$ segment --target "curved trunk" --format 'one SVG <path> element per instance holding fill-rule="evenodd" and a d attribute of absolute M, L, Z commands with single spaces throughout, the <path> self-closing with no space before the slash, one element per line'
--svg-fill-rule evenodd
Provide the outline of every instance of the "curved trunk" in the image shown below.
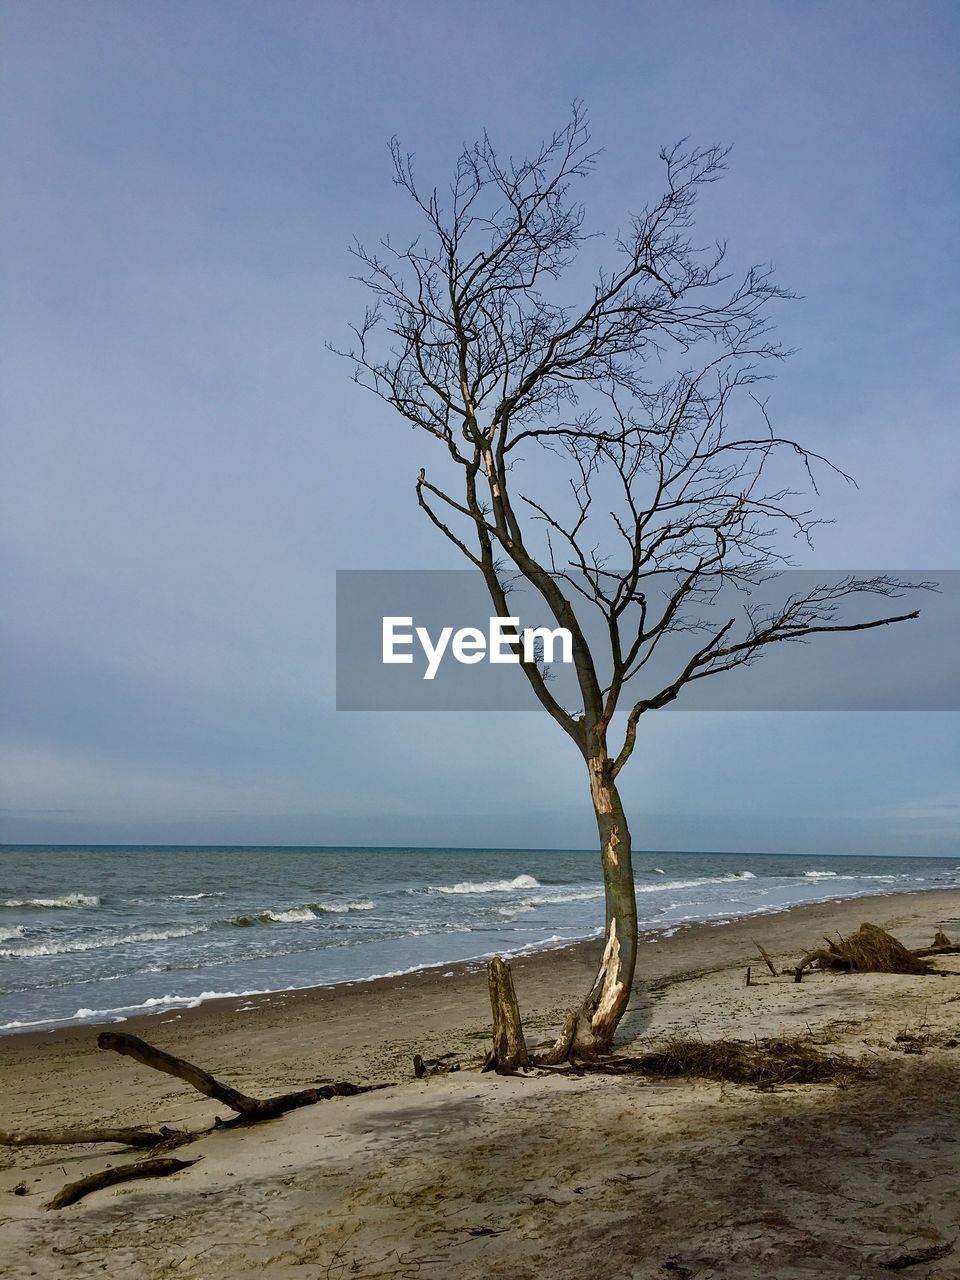
<path fill-rule="evenodd" d="M 585 1000 L 570 1015 L 557 1042 L 544 1061 L 560 1061 L 569 1057 L 589 1059 L 609 1052 L 616 1029 L 627 1007 L 631 993 L 637 954 L 637 910 L 632 866 L 630 833 L 606 751 L 602 749 L 587 760 L 592 796 L 600 840 L 600 849 L 605 895 L 605 947 L 596 978 Z"/>

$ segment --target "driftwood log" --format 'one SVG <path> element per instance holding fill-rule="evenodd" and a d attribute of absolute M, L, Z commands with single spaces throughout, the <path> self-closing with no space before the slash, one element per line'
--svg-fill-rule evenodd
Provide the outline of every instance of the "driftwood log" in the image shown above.
<path fill-rule="evenodd" d="M 778 977 L 778 971 L 770 955 L 760 943 L 755 941 L 754 944 L 770 972 L 774 977 Z"/>
<path fill-rule="evenodd" d="M 156 1131 L 143 1128 L 125 1128 L 33 1130 L 16 1133 L 0 1131 L 0 1145 L 17 1147 L 105 1143 L 113 1143 L 128 1147 L 151 1148 L 168 1142 L 180 1135 L 179 1131 L 162 1127 Z"/>
<path fill-rule="evenodd" d="M 351 1085 L 333 1085 L 310 1088 L 265 1099 L 253 1098 L 221 1082 L 209 1073 L 193 1064 L 165 1052 L 134 1036 L 120 1033 L 104 1032 L 98 1036 L 98 1047 L 131 1057 L 144 1065 L 181 1079 L 204 1095 L 222 1103 L 235 1112 L 244 1121 L 251 1122 L 275 1118 L 291 1110 L 343 1093 L 355 1093 L 364 1091 L 363 1087 Z"/>
<path fill-rule="evenodd" d="M 497 956 L 487 964 L 488 981 L 493 1019 L 493 1046 L 483 1066 L 483 1071 L 494 1071 L 500 1074 L 512 1074 L 519 1070 L 526 1071 L 530 1069 L 531 1064 L 525 1040 L 517 998 L 509 965 Z"/>
<path fill-rule="evenodd" d="M 0 1132 L 0 1145 L 19 1146 L 114 1142 L 129 1146 L 153 1149 L 154 1156 L 92 1174 L 66 1186 L 44 1206 L 48 1209 L 60 1209 L 99 1189 L 135 1179 L 167 1176 L 194 1164 L 198 1161 L 161 1158 L 156 1154 L 183 1145 L 208 1134 L 212 1130 L 180 1131 L 161 1126 L 156 1131 L 140 1127 L 118 1128 L 86 1128 L 24 1131 L 20 1133 Z M 222 1103 L 237 1114 L 225 1125 L 245 1124 L 274 1118 L 294 1109 L 339 1096 L 351 1096 L 391 1086 L 387 1084 L 358 1085 L 347 1082 L 326 1084 L 264 1099 L 255 1098 L 231 1087 L 196 1065 L 174 1056 L 132 1035 L 103 1031 L 97 1039 L 99 1049 L 110 1050 L 182 1080 L 204 1095 Z"/>
<path fill-rule="evenodd" d="M 913 954 L 919 957 L 926 957 L 960 953 L 960 944 L 953 943 L 943 930 L 942 927 L 938 927 L 930 947 L 915 950 Z"/>
<path fill-rule="evenodd" d="M 196 1164 L 197 1160 L 181 1160 L 173 1158 L 145 1159 L 131 1164 L 106 1169 L 67 1184 L 43 1207 L 49 1210 L 60 1209 L 74 1203 L 94 1191 L 129 1181 L 152 1177 L 165 1177 Z"/>

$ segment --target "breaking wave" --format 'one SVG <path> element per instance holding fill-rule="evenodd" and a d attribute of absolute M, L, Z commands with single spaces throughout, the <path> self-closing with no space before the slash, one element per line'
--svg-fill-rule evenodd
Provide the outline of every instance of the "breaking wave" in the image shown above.
<path fill-rule="evenodd" d="M 747 871 L 739 871 L 716 877 L 704 877 L 686 880 L 666 881 L 648 885 L 640 885 L 636 886 L 637 893 L 656 893 L 673 890 L 756 879 L 755 873 Z"/>
<path fill-rule="evenodd" d="M 206 931 L 207 925 L 198 927 L 163 930 L 150 930 L 120 935 L 102 935 L 92 938 L 79 938 L 57 942 L 39 943 L 17 948 L 0 948 L 0 958 L 14 959 L 53 956 L 132 944 L 164 941 L 188 936 Z"/>
<path fill-rule="evenodd" d="M 431 891 L 444 894 L 478 894 L 498 892 L 507 892 L 525 889 L 542 887 L 535 877 L 523 874 L 510 880 L 503 879 L 494 881 L 473 882 L 465 881 L 447 886 L 431 886 Z"/>
<path fill-rule="evenodd" d="M 375 909 L 377 903 L 367 900 L 344 903 L 334 902 L 309 904 L 313 910 L 321 914 L 328 913 L 341 914 L 356 911 L 366 911 Z"/>
<path fill-rule="evenodd" d="M 79 1008 L 70 1020 L 111 1017 L 134 1014 L 140 1011 L 179 1008 L 194 1009 L 207 1000 L 237 998 L 265 994 L 259 991 L 205 991 L 196 995 L 188 996 L 169 995 L 148 998 L 141 1003 L 106 1009 Z"/>
<path fill-rule="evenodd" d="M 54 909 L 86 908 L 100 906 L 100 896 L 74 892 L 59 897 L 45 898 L 17 899 L 9 899 L 0 904 L 4 907 L 14 909 L 18 908 L 27 909 L 34 909 L 39 908 Z"/>
<path fill-rule="evenodd" d="M 373 901 L 362 900 L 354 902 L 337 902 L 311 903 L 297 907 L 275 910 L 264 910 L 251 915 L 239 915 L 227 922 L 236 927 L 251 927 L 257 924 L 287 924 L 306 923 L 318 919 L 327 914 L 344 914 L 352 912 L 373 910 L 376 905 Z"/>
<path fill-rule="evenodd" d="M 265 911 L 257 914 L 257 918 L 264 923 L 299 923 L 311 921 L 318 918 L 316 913 L 308 906 L 278 911 Z"/>

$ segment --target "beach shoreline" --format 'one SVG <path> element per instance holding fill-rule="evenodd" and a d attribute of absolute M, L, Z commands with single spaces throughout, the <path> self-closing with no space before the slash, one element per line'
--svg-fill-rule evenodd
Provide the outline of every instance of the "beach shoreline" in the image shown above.
<path fill-rule="evenodd" d="M 411 1039 L 405 1032 L 417 1027 L 429 1050 L 462 1021 L 484 1027 L 490 1016 L 484 958 L 456 962 L 432 964 L 404 973 L 275 991 L 212 998 L 188 1007 L 153 1010 L 124 1017 L 6 1033 L 0 1037 L 0 1079 L 17 1060 L 30 1061 L 37 1053 L 50 1060 L 61 1049 L 70 1055 L 95 1042 L 100 1031 L 115 1028 L 147 1038 L 161 1034 L 178 1042 L 186 1040 L 233 1043 L 253 1032 L 258 1042 L 273 1039 L 278 1057 L 293 1024 L 301 1028 L 312 1020 L 328 1025 L 333 1016 L 348 1030 L 370 1018 L 379 1023 L 386 1008 L 397 1009 L 395 1035 L 384 1035 L 384 1044 Z M 936 888 L 835 898 L 717 921 L 699 921 L 641 933 L 632 1005 L 618 1038 L 621 1042 L 636 1035 L 637 1014 L 651 991 L 682 976 L 728 967 L 733 963 L 763 965 L 754 942 L 760 940 L 771 953 L 793 949 L 797 956 L 820 941 L 823 928 L 849 933 L 865 918 L 894 929 L 903 921 L 927 914 L 931 938 L 936 925 L 960 921 L 960 890 Z M 601 940 L 597 937 L 529 951 L 510 960 L 527 1028 L 547 1028 L 552 1018 L 560 1025 L 569 1005 L 588 989 L 600 956 Z M 917 932 L 915 945 L 925 941 Z"/>
<path fill-rule="evenodd" d="M 118 1009 L 113 1017 L 51 1021 L 36 1026 L 8 1027 L 0 1031 L 0 1062 L 6 1042 L 13 1037 L 23 1046 L 63 1036 L 69 1040 L 73 1031 L 95 1033 L 118 1025 L 141 1033 L 159 1020 L 184 1017 L 193 1024 L 196 1014 L 203 1022 L 203 1009 L 212 1015 L 230 1015 L 255 1002 L 258 1009 L 281 998 L 284 1002 L 324 1000 L 365 987 L 380 997 L 394 989 L 403 990 L 411 980 L 438 975 L 462 979 L 485 972 L 487 954 L 463 960 L 433 962 L 395 973 L 301 986 L 205 997 L 183 997 L 191 1003 L 167 1003 L 158 998 L 156 1008 L 127 1014 Z M 954 894 L 960 904 L 960 891 L 940 887 L 833 897 L 715 920 L 693 921 L 640 930 L 640 956 L 648 956 L 650 944 L 669 944 L 673 937 L 682 937 L 682 943 L 665 947 L 667 952 L 698 946 L 698 939 L 718 929 L 741 929 L 754 921 L 759 929 L 766 920 L 802 919 L 831 908 L 903 899 Z M 601 930 L 597 929 L 594 936 L 564 941 L 549 940 L 516 953 L 502 952 L 517 972 L 536 974 L 543 963 L 579 972 L 596 964 L 599 957 Z M 637 982 L 644 983 L 643 960 L 638 961 Z"/>
<path fill-rule="evenodd" d="M 417 970 L 483 963 L 493 954 L 512 959 L 599 938 L 604 903 L 594 855 L 574 853 L 357 850 L 349 858 L 317 850 L 286 854 L 272 849 L 240 856 L 228 876 L 227 852 L 94 849 L 81 856 L 52 848 L 24 861 L 9 851 L 0 858 L 6 892 L 0 896 L 0 1037 L 188 1009 L 203 1000 L 234 999 L 408 975 Z M 811 855 L 702 855 L 658 853 L 638 856 L 635 870 L 639 925 L 643 935 L 663 937 L 676 928 L 853 896 L 960 887 L 960 869 L 949 859 L 841 857 L 830 866 Z"/>
<path fill-rule="evenodd" d="M 399 977 L 210 1003 L 114 1024 L 212 1072 L 234 1087 L 260 1098 L 340 1079 L 385 1087 L 353 1097 L 338 1097 L 249 1129 L 209 1128 L 226 1109 L 168 1076 L 96 1047 L 100 1025 L 24 1033 L 0 1039 L 0 1077 L 8 1129 L 149 1125 L 204 1132 L 176 1155 L 202 1161 L 168 1178 L 99 1191 L 67 1209 L 48 1213 L 43 1207 L 66 1182 L 136 1159 L 136 1153 L 109 1146 L 0 1147 L 0 1252 L 10 1277 L 115 1275 L 123 1280 L 233 1280 L 265 1274 L 276 1280 L 416 1275 L 422 1280 L 536 1280 L 545 1273 L 572 1280 L 588 1270 L 602 1280 L 737 1280 L 882 1279 L 896 1260 L 932 1248 L 922 1280 L 956 1277 L 955 1206 L 960 1190 L 960 965 L 943 956 L 934 975 L 811 973 L 796 985 L 791 966 L 825 934 L 849 933 L 870 919 L 914 947 L 929 944 L 938 925 L 960 937 L 960 890 L 937 889 L 812 903 L 720 924 L 697 924 L 641 940 L 637 984 L 619 1039 L 633 1050 L 675 1036 L 761 1040 L 795 1036 L 867 1067 L 845 1085 L 795 1085 L 769 1090 L 708 1080 L 536 1072 L 511 1078 L 477 1074 L 490 1037 L 490 1009 L 482 964 L 423 970 Z M 529 1044 L 549 1040 L 592 979 L 599 946 L 585 943 L 522 957 L 512 964 Z M 413 1055 L 462 1064 L 458 1072 L 416 1079 Z M 770 975 L 755 943 L 770 951 L 779 975 Z"/>

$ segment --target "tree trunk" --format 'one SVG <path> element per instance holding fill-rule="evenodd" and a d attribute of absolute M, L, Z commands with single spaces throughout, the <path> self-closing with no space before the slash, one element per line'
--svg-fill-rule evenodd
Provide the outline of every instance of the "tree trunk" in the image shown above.
<path fill-rule="evenodd" d="M 627 1008 L 632 988 L 637 953 L 637 909 L 632 866 L 630 833 L 605 747 L 587 760 L 592 798 L 598 827 L 605 896 L 605 948 L 594 983 L 582 1004 L 571 1013 L 555 1045 L 542 1060 L 555 1063 L 570 1057 L 589 1060 L 610 1052 L 615 1031 Z"/>

